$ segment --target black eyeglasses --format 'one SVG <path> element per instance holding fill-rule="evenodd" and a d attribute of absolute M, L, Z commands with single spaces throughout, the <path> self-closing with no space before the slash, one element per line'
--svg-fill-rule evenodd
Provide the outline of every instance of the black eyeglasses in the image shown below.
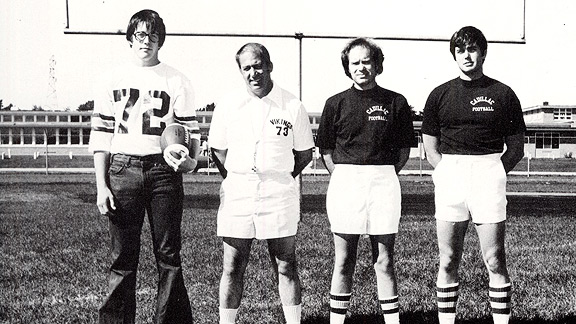
<path fill-rule="evenodd" d="M 137 41 L 142 42 L 148 37 L 151 42 L 155 42 L 154 43 L 159 41 L 159 35 L 155 33 L 148 34 L 148 33 L 140 31 L 141 32 L 136 32 L 133 34 Z"/>

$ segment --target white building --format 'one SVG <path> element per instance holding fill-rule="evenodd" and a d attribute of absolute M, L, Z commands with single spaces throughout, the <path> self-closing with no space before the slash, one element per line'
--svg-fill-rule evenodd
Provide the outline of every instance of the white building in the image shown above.
<path fill-rule="evenodd" d="M 46 152 L 57 155 L 89 155 L 87 148 L 89 141 L 91 112 L 67 111 L 0 111 L 0 152 L 9 155 L 42 155 Z M 551 105 L 546 102 L 540 105 L 523 109 L 527 130 L 525 140 L 525 155 L 535 158 L 547 158 L 576 157 L 576 105 Z M 202 136 L 202 140 L 206 140 L 212 116 L 212 111 L 197 111 L 197 116 Z M 316 133 L 320 119 L 321 113 L 309 113 L 314 135 Z M 412 156 L 419 156 L 424 151 L 419 147 L 415 147 L 412 151 Z M 421 122 L 415 121 L 414 126 L 416 133 L 420 135 Z"/>

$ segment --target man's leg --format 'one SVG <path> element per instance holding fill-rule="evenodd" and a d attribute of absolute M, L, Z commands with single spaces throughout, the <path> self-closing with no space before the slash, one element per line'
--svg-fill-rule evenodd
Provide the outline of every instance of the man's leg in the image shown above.
<path fill-rule="evenodd" d="M 99 322 L 102 324 L 122 322 L 120 323 L 134 323 L 136 311 L 136 277 L 139 258 L 141 226 L 135 225 L 119 224 L 109 220 L 109 230 L 111 241 L 111 253 L 112 265 L 110 266 L 108 278 L 108 294 L 101 306 L 99 310 Z"/>
<path fill-rule="evenodd" d="M 164 165 L 156 165 L 148 173 L 150 181 L 146 187 L 148 191 L 148 213 L 151 230 L 154 252 L 159 276 L 156 305 L 156 310 L 154 323 L 177 323 L 188 324 L 193 322 L 190 302 L 184 282 L 180 256 L 181 246 L 181 224 L 183 208 L 183 191 L 181 174 L 174 172 Z"/>
<path fill-rule="evenodd" d="M 295 235 L 290 237 L 271 239 L 268 240 L 268 247 L 273 266 L 278 283 L 279 292 L 287 324 L 299 324 L 301 319 L 301 285 L 298 274 L 297 265 L 297 260 L 295 250 Z"/>
<path fill-rule="evenodd" d="M 245 271 L 248 263 L 252 239 L 243 239 L 223 237 L 223 271 L 220 283 L 219 292 L 219 299 L 220 323 L 225 324 L 234 323 L 237 311 L 239 307 L 243 292 L 243 283 Z"/>
<path fill-rule="evenodd" d="M 136 284 L 137 270 L 139 259 L 141 230 L 144 218 L 144 208 L 140 194 L 140 183 L 137 179 L 141 179 L 141 168 L 125 166 L 123 161 L 113 161 L 110 170 L 110 185 L 115 197 L 117 209 L 109 218 L 109 232 L 111 243 L 110 255 L 112 262 L 109 270 L 108 283 L 108 293 L 99 310 L 99 320 L 100 324 L 117 323 L 134 323 L 136 311 Z"/>
<path fill-rule="evenodd" d="M 334 233 L 333 235 L 335 248 L 334 267 L 331 281 L 330 296 L 330 324 L 340 324 L 344 323 L 346 313 L 350 303 L 352 287 L 352 283 L 357 257 L 357 248 L 360 235 L 354 234 L 344 234 Z"/>
<path fill-rule="evenodd" d="M 438 314 L 440 324 L 449 324 L 455 322 L 456 312 L 456 306 L 459 293 L 459 280 L 458 271 L 463 251 L 464 238 L 468 227 L 468 221 L 458 222 L 452 222 L 437 220 L 437 236 L 439 252 L 439 268 L 437 280 L 437 292 Z"/>
<path fill-rule="evenodd" d="M 504 240 L 505 242 L 505 221 L 493 224 L 477 224 L 476 228 L 481 246 L 484 261 L 489 273 L 489 294 L 493 317 L 495 324 L 508 324 L 511 312 L 511 283 L 506 264 L 506 258 Z"/>
<path fill-rule="evenodd" d="M 399 307 L 397 287 L 394 265 L 394 254 L 395 234 L 389 234 L 387 235 L 380 235 L 370 236 L 372 246 L 373 264 L 376 274 L 378 295 L 380 304 L 384 315 L 385 323 L 390 324 L 399 324 Z"/>

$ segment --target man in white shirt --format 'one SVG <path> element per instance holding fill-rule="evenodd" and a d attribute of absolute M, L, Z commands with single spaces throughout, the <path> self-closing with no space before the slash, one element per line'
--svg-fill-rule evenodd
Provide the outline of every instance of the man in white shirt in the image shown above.
<path fill-rule="evenodd" d="M 274 83 L 271 78 L 273 67 L 268 51 L 262 44 L 248 43 L 237 52 L 236 61 L 246 83 L 246 90 L 232 94 L 218 104 L 214 112 L 209 135 L 209 142 L 215 163 L 224 179 L 222 183 L 217 234 L 223 238 L 223 272 L 220 284 L 220 323 L 234 323 L 243 292 L 243 279 L 253 239 L 263 239 L 267 241 L 276 276 L 285 317 L 288 324 L 300 323 L 301 313 L 301 290 L 295 251 L 295 237 L 300 214 L 298 186 L 295 179 L 312 159 L 313 138 L 307 113 L 300 100 Z"/>

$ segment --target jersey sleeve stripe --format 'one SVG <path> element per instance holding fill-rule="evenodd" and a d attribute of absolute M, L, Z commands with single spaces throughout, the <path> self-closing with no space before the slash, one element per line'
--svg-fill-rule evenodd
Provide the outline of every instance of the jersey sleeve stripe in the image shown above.
<path fill-rule="evenodd" d="M 174 116 L 175 120 L 177 120 L 185 123 L 188 122 L 197 121 L 197 117 L 195 116 L 182 117 L 180 116 Z"/>
<path fill-rule="evenodd" d="M 92 129 L 92 131 L 98 131 L 108 133 L 114 133 L 114 128 L 110 128 L 100 127 L 93 126 Z"/>
<path fill-rule="evenodd" d="M 114 116 L 110 116 L 99 113 L 95 113 L 91 116 L 94 118 L 98 118 L 104 120 L 108 120 L 112 121 L 115 120 Z"/>
<path fill-rule="evenodd" d="M 93 114 L 93 117 L 91 121 L 91 127 L 93 131 L 101 131 L 103 132 L 114 133 L 115 121 L 114 117 L 112 117 L 100 114 Z"/>

